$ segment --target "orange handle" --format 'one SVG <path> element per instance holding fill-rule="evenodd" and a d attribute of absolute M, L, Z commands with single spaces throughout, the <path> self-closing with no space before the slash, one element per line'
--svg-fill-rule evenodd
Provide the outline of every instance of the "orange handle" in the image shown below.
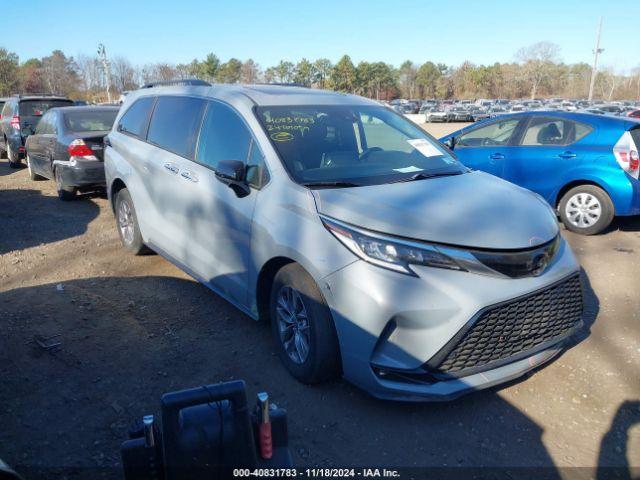
<path fill-rule="evenodd" d="M 263 459 L 271 459 L 273 455 L 273 447 L 272 438 L 271 423 L 259 423 L 259 433 L 260 453 Z"/>

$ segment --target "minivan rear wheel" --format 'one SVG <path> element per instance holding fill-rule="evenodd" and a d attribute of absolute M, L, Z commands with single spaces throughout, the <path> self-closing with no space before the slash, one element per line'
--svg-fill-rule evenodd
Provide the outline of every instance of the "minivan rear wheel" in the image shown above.
<path fill-rule="evenodd" d="M 337 336 L 331 314 L 322 294 L 314 280 L 300 265 L 293 263 L 285 266 L 277 273 L 271 290 L 270 303 L 271 328 L 273 337 L 277 345 L 279 357 L 291 375 L 303 383 L 312 384 L 336 378 L 340 372 L 340 354 Z"/>
<path fill-rule="evenodd" d="M 131 196 L 125 187 L 117 192 L 115 206 L 115 210 L 118 232 L 123 246 L 126 250 L 135 255 L 141 255 L 147 253 L 148 249 L 145 245 L 142 238 L 138 224 L 137 217 Z"/>
<path fill-rule="evenodd" d="M 563 223 L 568 230 L 585 235 L 592 235 L 600 233 L 610 225 L 614 217 L 614 208 L 611 200 L 607 193 L 599 187 L 592 185 L 579 185 L 569 190 L 562 198 L 559 205 L 559 214 Z"/>

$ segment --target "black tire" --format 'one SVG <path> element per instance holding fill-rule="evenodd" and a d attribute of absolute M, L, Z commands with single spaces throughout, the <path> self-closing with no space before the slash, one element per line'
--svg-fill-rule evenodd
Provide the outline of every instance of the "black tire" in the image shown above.
<path fill-rule="evenodd" d="M 135 210 L 132 199 L 127 189 L 124 188 L 118 191 L 115 201 L 115 211 L 117 230 L 123 246 L 127 251 L 135 255 L 142 255 L 150 252 L 144 243 L 140 231 Z M 126 219 L 120 215 L 127 216 L 126 211 L 130 212 L 126 220 L 127 225 L 131 227 L 130 235 L 124 233 L 123 223 Z"/>
<path fill-rule="evenodd" d="M 591 185 L 579 185 L 567 191 L 560 201 L 559 206 L 559 214 L 560 218 L 567 229 L 573 232 L 585 235 L 592 235 L 600 233 L 610 225 L 614 217 L 615 213 L 614 207 L 610 198 L 606 192 L 597 186 Z M 588 211 L 595 209 L 595 205 L 600 206 L 600 215 L 594 222 L 594 217 Z M 583 221 L 579 221 L 571 218 L 570 212 L 576 212 Z M 579 209 L 577 201 L 581 198 L 584 206 L 583 209 Z"/>
<path fill-rule="evenodd" d="M 71 201 L 76 198 L 77 188 L 70 186 L 64 186 L 61 175 L 61 171 L 58 167 L 54 171 L 54 176 L 56 184 L 56 188 L 59 199 L 63 201 Z"/>
<path fill-rule="evenodd" d="M 339 376 L 341 372 L 341 363 L 338 339 L 331 314 L 322 294 L 312 277 L 298 264 L 292 263 L 285 266 L 277 273 L 271 290 L 270 307 L 271 328 L 273 337 L 277 346 L 279 357 L 291 375 L 301 382 L 307 384 L 314 384 L 333 379 Z M 280 296 L 287 288 L 297 292 L 306 312 L 306 323 L 309 334 L 308 341 L 308 353 L 303 362 L 293 360 L 286 349 L 280 334 L 280 327 L 281 323 L 278 311 L 278 303 Z"/>
<path fill-rule="evenodd" d="M 42 176 L 34 172 L 31 166 L 31 164 L 29 156 L 27 154 L 26 161 L 27 165 L 29 174 L 29 178 L 33 181 L 41 181 L 46 179 Z"/>
<path fill-rule="evenodd" d="M 19 159 L 17 154 L 12 150 L 11 146 L 7 143 L 7 156 L 10 168 L 16 169 L 20 167 L 21 163 Z"/>
<path fill-rule="evenodd" d="M 0 147 L 0 159 L 6 158 L 6 152 L 5 148 L 7 147 Z M 5 141 L 5 146 L 6 144 L 6 139 Z"/>

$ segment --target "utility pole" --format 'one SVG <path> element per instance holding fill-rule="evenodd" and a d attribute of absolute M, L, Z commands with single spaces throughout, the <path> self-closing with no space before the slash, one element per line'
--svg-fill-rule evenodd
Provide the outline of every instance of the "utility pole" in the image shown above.
<path fill-rule="evenodd" d="M 601 16 L 597 33 L 595 50 L 593 51 L 594 55 L 594 59 L 591 76 L 589 91 L 588 100 L 591 101 L 593 97 L 593 93 L 597 74 L 597 66 L 598 62 L 599 54 L 605 50 L 600 48 L 600 41 L 601 37 L 602 23 L 603 20 Z"/>
<path fill-rule="evenodd" d="M 111 94 L 111 88 L 110 67 L 110 63 L 107 58 L 105 46 L 103 44 L 99 44 L 98 49 L 98 55 L 102 63 L 105 76 L 106 86 L 106 90 L 108 101 L 108 103 L 112 103 Z"/>

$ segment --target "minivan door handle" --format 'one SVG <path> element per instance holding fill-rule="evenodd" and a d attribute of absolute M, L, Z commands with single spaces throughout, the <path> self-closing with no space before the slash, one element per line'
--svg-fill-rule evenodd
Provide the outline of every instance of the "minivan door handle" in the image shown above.
<path fill-rule="evenodd" d="M 489 158 L 495 160 L 500 160 L 505 158 L 505 155 L 500 153 L 494 153 L 490 155 L 489 154 Z"/>
<path fill-rule="evenodd" d="M 174 164 L 170 163 L 165 163 L 164 166 L 164 168 L 170 171 L 171 173 L 176 174 L 179 172 L 179 168 Z"/>
<path fill-rule="evenodd" d="M 577 155 L 570 151 L 566 151 L 558 155 L 561 158 L 568 159 L 575 158 Z"/>
<path fill-rule="evenodd" d="M 192 182 L 197 183 L 198 181 L 198 179 L 195 173 L 187 170 L 183 170 L 180 174 L 182 177 Z"/>

